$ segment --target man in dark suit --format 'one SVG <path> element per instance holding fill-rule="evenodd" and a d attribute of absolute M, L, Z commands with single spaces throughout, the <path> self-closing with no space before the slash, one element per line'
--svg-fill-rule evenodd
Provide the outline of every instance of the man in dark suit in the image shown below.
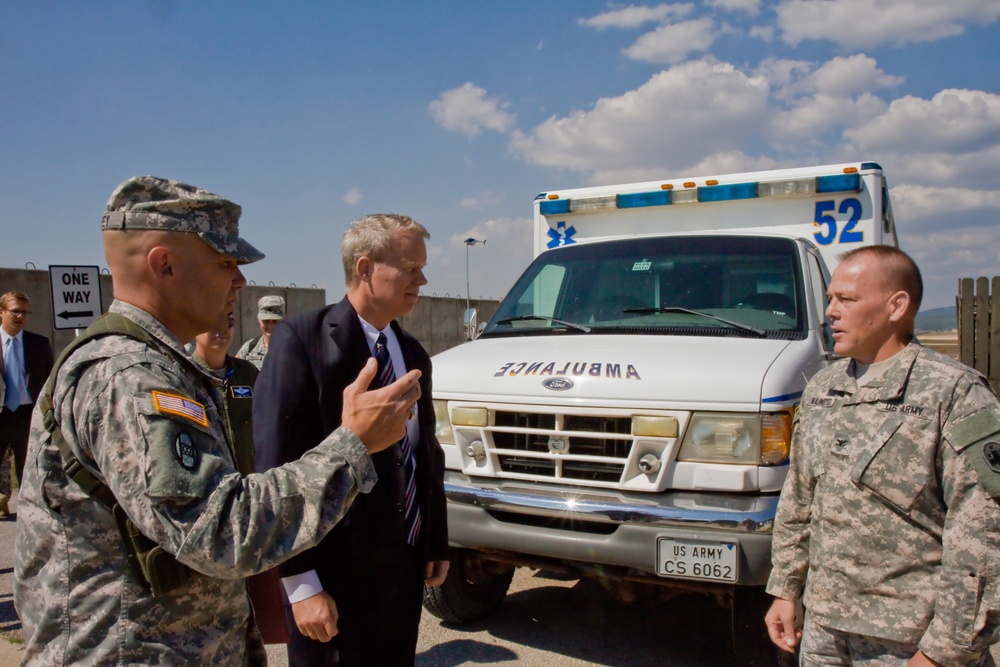
<path fill-rule="evenodd" d="M 422 397 L 403 441 L 373 457 L 379 479 L 371 493 L 358 497 L 344 518 L 319 545 L 287 561 L 279 569 L 289 604 L 285 613 L 290 636 L 288 650 L 290 667 L 392 667 L 414 665 L 424 582 L 440 586 L 448 572 L 443 453 L 434 434 L 435 419 L 431 395 L 431 362 L 424 348 L 394 320 L 411 312 L 425 280 L 422 270 L 426 264 L 426 229 L 406 216 L 370 215 L 352 223 L 341 244 L 348 293 L 340 303 L 290 318 L 275 328 L 257 385 L 254 406 L 254 436 L 259 471 L 296 459 L 339 425 L 342 389 L 372 355 L 379 361 L 380 375 L 420 369 Z"/>
<path fill-rule="evenodd" d="M 0 343 L 2 347 L 0 358 L 0 384 L 3 406 L 0 410 L 0 458 L 6 459 L 9 448 L 14 454 L 16 475 L 19 482 L 23 481 L 23 476 L 32 410 L 53 365 L 53 351 L 48 337 L 24 330 L 31 308 L 29 296 L 21 292 L 11 291 L 0 296 Z M 10 479 L 0 481 L 0 515 L 6 515 L 10 491 Z"/>

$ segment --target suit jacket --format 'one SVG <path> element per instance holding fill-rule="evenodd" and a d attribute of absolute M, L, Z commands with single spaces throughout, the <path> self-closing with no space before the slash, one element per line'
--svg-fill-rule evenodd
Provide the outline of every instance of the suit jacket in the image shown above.
<path fill-rule="evenodd" d="M 22 346 L 29 393 L 33 404 L 37 401 L 54 363 L 52 346 L 48 338 L 42 335 L 22 330 Z M 1 402 L 6 388 L 4 379 L 5 363 L 2 350 L 0 350 L 0 400 Z"/>
<path fill-rule="evenodd" d="M 253 406 L 254 435 L 258 470 L 265 470 L 299 458 L 340 425 L 344 388 L 357 377 L 371 353 L 354 307 L 345 298 L 337 304 L 292 317 L 279 324 L 272 333 L 268 352 L 255 387 Z M 279 565 L 282 578 L 315 569 L 322 581 L 347 567 L 365 567 L 366 553 L 375 554 L 404 540 L 402 504 L 405 483 L 399 444 L 372 456 L 379 479 L 370 493 L 357 496 L 344 518 L 319 545 Z M 418 403 L 420 437 L 413 450 L 417 460 L 417 488 L 422 526 L 418 545 L 427 560 L 446 560 L 448 541 L 443 481 L 444 455 L 434 434 L 435 418 L 431 394 L 431 360 L 419 342 L 395 323 L 390 324 L 400 344 L 407 370 L 420 369 L 422 396 Z M 352 565 L 342 562 L 348 542 Z"/>

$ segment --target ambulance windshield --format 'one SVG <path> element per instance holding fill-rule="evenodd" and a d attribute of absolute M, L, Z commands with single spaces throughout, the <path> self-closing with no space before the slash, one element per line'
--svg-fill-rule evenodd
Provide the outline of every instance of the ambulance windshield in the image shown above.
<path fill-rule="evenodd" d="M 645 238 L 572 245 L 541 253 L 521 276 L 481 335 L 486 336 L 570 334 L 652 334 L 734 336 L 798 339 L 805 338 L 806 324 L 798 246 L 792 239 L 761 236 L 704 235 Z"/>

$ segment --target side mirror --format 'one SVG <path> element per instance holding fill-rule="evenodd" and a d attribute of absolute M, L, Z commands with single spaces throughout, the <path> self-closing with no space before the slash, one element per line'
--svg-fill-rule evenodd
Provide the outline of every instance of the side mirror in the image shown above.
<path fill-rule="evenodd" d="M 477 325 L 477 312 L 475 308 L 470 308 L 464 312 L 463 319 L 466 339 L 471 341 L 478 337 L 478 336 L 482 329 Z"/>

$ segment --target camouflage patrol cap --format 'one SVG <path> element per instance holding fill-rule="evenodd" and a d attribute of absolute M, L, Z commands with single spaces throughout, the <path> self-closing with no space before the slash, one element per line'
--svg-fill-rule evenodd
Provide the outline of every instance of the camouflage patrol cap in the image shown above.
<path fill-rule="evenodd" d="M 281 320 L 285 318 L 285 301 L 281 296 L 271 295 L 260 297 L 258 304 L 258 311 L 257 320 Z"/>
<path fill-rule="evenodd" d="M 239 205 L 206 190 L 182 183 L 153 176 L 141 176 L 128 179 L 119 185 L 110 197 L 101 226 L 102 230 L 153 229 L 195 233 L 212 248 L 242 264 L 247 264 L 264 258 L 264 254 L 239 237 L 238 221 L 242 210 Z"/>

